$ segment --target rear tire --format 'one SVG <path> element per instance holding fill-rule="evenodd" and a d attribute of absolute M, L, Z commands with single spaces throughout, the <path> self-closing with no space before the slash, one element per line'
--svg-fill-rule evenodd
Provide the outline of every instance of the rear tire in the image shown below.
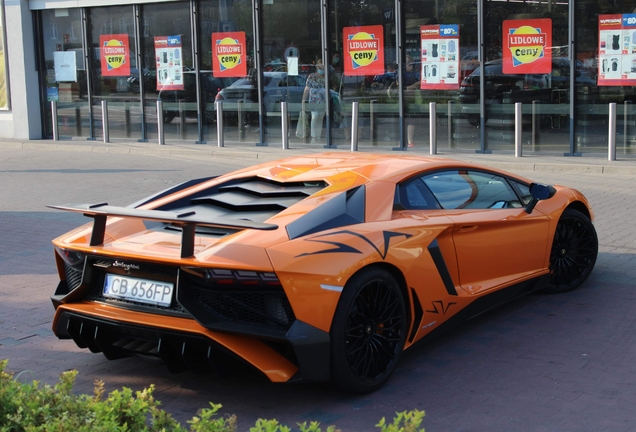
<path fill-rule="evenodd" d="M 367 268 L 352 277 L 345 287 L 337 307 L 330 334 L 331 342 L 331 374 L 333 382 L 343 390 L 358 393 L 367 393 L 377 390 L 386 382 L 394 370 L 404 348 L 407 329 L 407 316 L 405 302 L 398 283 L 387 271 L 379 268 Z"/>
<path fill-rule="evenodd" d="M 579 211 L 572 209 L 566 209 L 561 216 L 558 223 L 550 255 L 550 270 L 551 274 L 549 284 L 545 291 L 551 293 L 558 293 L 570 291 L 576 288 L 586 280 L 594 267 L 598 252 L 598 240 L 596 231 L 589 218 Z"/>

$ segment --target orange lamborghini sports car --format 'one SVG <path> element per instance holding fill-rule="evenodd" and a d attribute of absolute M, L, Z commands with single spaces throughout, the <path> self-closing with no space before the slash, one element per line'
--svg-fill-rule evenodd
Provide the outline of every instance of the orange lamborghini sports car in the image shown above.
<path fill-rule="evenodd" d="M 124 208 L 103 203 L 51 207 L 84 214 L 93 221 L 53 240 L 60 282 L 52 299 L 56 310 L 52 327 L 56 335 L 112 359 L 135 355 L 159 357 L 170 370 L 215 368 L 241 360 L 276 382 L 332 380 L 346 391 L 371 392 L 387 381 L 405 349 L 509 300 L 537 290 L 558 293 L 574 289 L 589 277 L 596 261 L 598 244 L 591 207 L 582 193 L 568 187 L 539 184 L 504 171 L 448 159 L 362 153 L 331 153 L 292 157 L 216 177 L 189 181 Z"/>

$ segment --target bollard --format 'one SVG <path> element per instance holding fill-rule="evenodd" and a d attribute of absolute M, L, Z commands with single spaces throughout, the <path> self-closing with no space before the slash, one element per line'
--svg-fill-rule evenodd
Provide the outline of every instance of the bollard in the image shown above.
<path fill-rule="evenodd" d="M 131 136 L 131 124 L 130 111 L 130 107 L 128 102 L 124 102 L 124 120 L 126 138 Z"/>
<path fill-rule="evenodd" d="M 516 102 L 515 105 L 515 157 L 522 157 L 522 102 Z"/>
<path fill-rule="evenodd" d="M 180 138 L 182 140 L 186 140 L 186 125 L 185 104 L 185 100 L 181 99 L 180 99 L 178 103 L 179 115 Z"/>
<path fill-rule="evenodd" d="M 536 120 L 537 112 L 537 108 L 540 101 L 538 100 L 533 100 L 532 103 L 532 128 L 531 145 L 531 149 L 534 153 L 537 140 L 537 124 Z"/>
<path fill-rule="evenodd" d="M 161 100 L 157 100 L 157 116 L 158 138 L 158 142 L 161 146 L 165 144 L 164 133 L 163 110 L 163 103 Z"/>
<path fill-rule="evenodd" d="M 57 109 L 57 101 L 51 101 L 52 123 L 53 140 L 58 142 L 59 138 L 59 127 Z"/>
<path fill-rule="evenodd" d="M 437 154 L 437 143 L 436 120 L 436 102 L 429 102 L 429 126 L 430 154 L 433 155 Z M 449 126 L 450 124 L 450 115 L 449 117 Z"/>
<path fill-rule="evenodd" d="M 448 103 L 447 109 L 448 125 L 448 149 L 452 148 L 452 137 L 453 133 L 452 120 L 452 115 L 453 101 L 449 100 Z"/>
<path fill-rule="evenodd" d="M 217 135 L 218 147 L 224 147 L 224 138 L 223 115 L 223 107 L 221 101 L 215 102 L 217 113 Z"/>
<path fill-rule="evenodd" d="M 351 133 L 351 151 L 358 151 L 358 122 L 359 106 L 359 102 L 352 102 L 352 123 L 351 128 L 352 126 Z"/>
<path fill-rule="evenodd" d="M 108 102 L 106 101 L 101 101 L 102 115 L 103 138 L 103 143 L 108 143 L 109 141 L 109 130 L 108 107 Z"/>
<path fill-rule="evenodd" d="M 369 142 L 370 140 L 370 145 L 374 145 L 376 144 L 375 139 L 375 127 L 376 129 L 375 122 L 375 105 L 377 102 L 377 100 L 371 100 L 370 103 L 369 111 L 370 121 L 370 135 Z"/>
<path fill-rule="evenodd" d="M 282 149 L 289 149 L 289 140 L 288 113 L 287 102 L 281 101 L 281 122 L 282 144 Z"/>
<path fill-rule="evenodd" d="M 82 134 L 81 111 L 79 106 L 75 106 L 75 116 L 76 134 L 79 138 Z M 92 131 L 92 126 L 91 129 Z"/>
<path fill-rule="evenodd" d="M 608 161 L 616 161 L 616 103 L 609 103 L 609 117 L 608 140 Z"/>

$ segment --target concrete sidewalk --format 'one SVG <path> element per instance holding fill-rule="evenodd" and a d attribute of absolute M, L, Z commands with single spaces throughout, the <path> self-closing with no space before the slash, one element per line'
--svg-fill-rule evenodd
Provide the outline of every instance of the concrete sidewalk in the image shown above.
<path fill-rule="evenodd" d="M 335 148 L 326 148 L 322 145 L 308 144 L 291 146 L 288 150 L 276 145 L 262 146 L 241 142 L 228 142 L 224 147 L 208 144 L 171 143 L 163 145 L 153 142 L 120 141 L 107 143 L 85 140 L 63 140 L 59 141 L 47 140 L 0 140 L 0 148 L 25 149 L 43 151 L 63 151 L 128 154 L 146 154 L 160 156 L 177 156 L 185 158 L 195 158 L 199 160 L 213 158 L 253 159 L 255 163 L 301 154 L 328 152 L 347 152 L 351 150 L 342 146 Z M 617 155 L 617 161 L 609 161 L 607 155 L 593 154 L 576 157 L 563 156 L 562 154 L 529 154 L 522 157 L 515 157 L 513 153 L 491 153 L 485 154 L 468 151 L 438 149 L 437 157 L 448 157 L 492 166 L 508 170 L 559 172 L 574 174 L 591 174 L 636 175 L 636 156 L 628 155 Z M 398 154 L 411 154 L 429 157 L 429 149 L 422 147 L 402 152 L 394 150 L 387 146 L 374 147 L 360 146 L 357 151 Z"/>

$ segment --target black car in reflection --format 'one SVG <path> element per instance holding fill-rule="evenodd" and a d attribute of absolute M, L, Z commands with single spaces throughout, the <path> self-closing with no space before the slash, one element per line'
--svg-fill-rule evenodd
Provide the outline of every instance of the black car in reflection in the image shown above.
<path fill-rule="evenodd" d="M 502 59 L 488 61 L 484 66 L 485 86 L 486 122 L 490 119 L 500 121 L 504 110 L 503 104 L 526 103 L 537 101 L 541 104 L 550 104 L 567 103 L 569 99 L 570 77 L 570 59 L 557 57 L 552 59 L 552 70 L 550 74 L 504 74 L 502 70 Z M 479 97 L 481 77 L 480 69 L 478 68 L 460 82 L 459 101 L 462 105 L 462 111 L 465 115 L 469 123 L 475 126 L 479 125 Z M 589 85 L 594 86 L 596 83 L 592 73 L 584 69 L 582 63 L 577 61 L 576 81 L 577 85 Z"/>

